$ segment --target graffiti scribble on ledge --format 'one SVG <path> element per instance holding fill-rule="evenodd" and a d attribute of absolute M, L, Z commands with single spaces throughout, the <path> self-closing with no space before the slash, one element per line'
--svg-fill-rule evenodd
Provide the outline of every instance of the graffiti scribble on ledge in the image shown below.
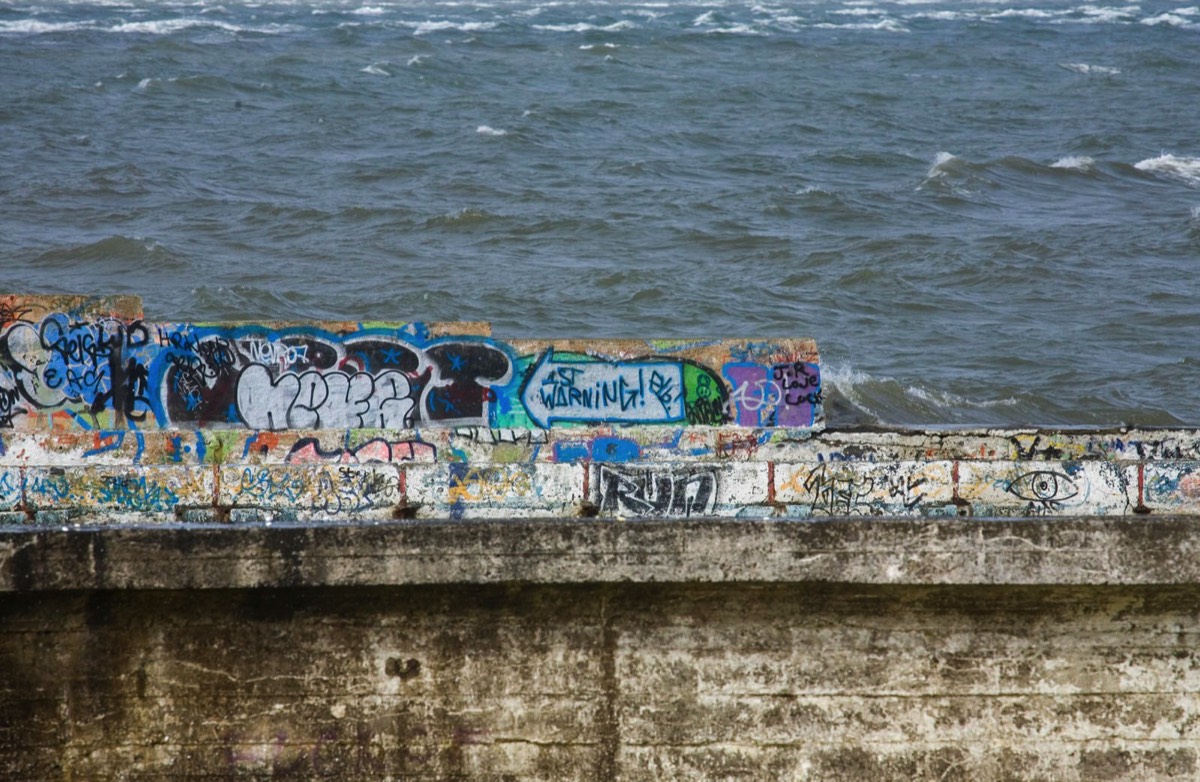
<path fill-rule="evenodd" d="M 200 324 L 147 321 L 134 298 L 9 296 L 0 296 L 0 427 L 33 430 L 66 426 L 92 430 L 145 429 L 405 429 L 427 426 L 479 426 L 520 429 L 629 424 L 717 425 L 819 429 L 823 424 L 819 359 L 814 341 L 806 339 L 744 341 L 548 340 L 499 340 L 483 324 L 426 324 L 418 323 Z"/>

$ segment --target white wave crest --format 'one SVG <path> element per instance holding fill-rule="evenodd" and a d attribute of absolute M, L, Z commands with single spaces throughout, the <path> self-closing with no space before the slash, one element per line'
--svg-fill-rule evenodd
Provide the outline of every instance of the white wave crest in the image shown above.
<path fill-rule="evenodd" d="M 1037 9 L 1024 8 L 1026 9 L 1008 9 L 990 14 L 986 15 L 985 18 L 990 19 L 1022 18 L 1029 19 L 1051 19 L 1062 15 L 1069 12 L 1065 11 L 1049 11 Z"/>
<path fill-rule="evenodd" d="M 91 0 L 91 2 L 87 2 L 86 5 L 96 6 L 106 8 L 127 8 L 132 9 L 136 5 L 130 0 Z M 44 10 L 44 7 L 30 6 L 31 9 Z M 85 3 L 78 3 L 81 5 L 85 5 Z M 62 3 L 65 5 L 68 3 Z"/>
<path fill-rule="evenodd" d="M 911 385 L 905 387 L 905 391 L 911 396 L 939 407 L 989 409 L 999 407 L 1015 406 L 1020 403 L 1014 396 L 1000 399 L 973 400 L 943 389 L 929 389 Z"/>
<path fill-rule="evenodd" d="M 533 25 L 533 29 L 546 32 L 572 32 L 576 33 L 597 31 L 602 32 L 615 32 L 637 28 L 636 23 L 627 20 L 623 20 L 607 25 L 596 25 L 588 23 Z"/>
<path fill-rule="evenodd" d="M 355 15 L 366 16 L 379 16 L 385 14 L 388 10 L 380 6 L 364 6 L 350 12 Z"/>
<path fill-rule="evenodd" d="M 1135 15 L 1140 9 L 1137 5 L 1131 5 L 1120 7 L 1083 5 L 1063 12 L 1060 16 L 1052 21 L 1053 24 L 1090 24 L 1113 23 L 1129 23 L 1135 20 Z"/>
<path fill-rule="evenodd" d="M 67 32 L 90 28 L 94 27 L 94 23 L 50 23 L 27 19 L 12 21 L 0 21 L 0 34 L 8 33 L 27 34 L 49 34 L 61 32 Z"/>
<path fill-rule="evenodd" d="M 1191 17 L 1200 16 L 1200 7 L 1187 7 L 1189 8 L 1175 9 L 1170 12 L 1166 12 L 1141 20 L 1141 24 L 1149 26 L 1164 25 L 1188 29 L 1200 27 L 1196 19 Z"/>
<path fill-rule="evenodd" d="M 196 27 L 215 29 L 231 33 L 253 33 L 274 35 L 295 31 L 295 26 L 278 24 L 255 26 L 241 26 L 209 19 L 195 18 L 180 18 L 178 19 L 122 23 L 105 29 L 111 32 L 120 33 L 166 35 Z"/>
<path fill-rule="evenodd" d="M 210 25 L 209 20 L 191 19 L 183 19 L 162 20 L 142 22 L 129 22 L 116 25 L 108 29 L 113 32 L 124 33 L 169 34 L 200 25 Z M 210 26 L 220 27 L 219 22 Z"/>
<path fill-rule="evenodd" d="M 803 17 L 794 15 L 778 15 L 771 20 L 773 24 L 783 30 L 793 32 L 800 28 L 805 19 Z"/>
<path fill-rule="evenodd" d="M 837 391 L 841 396 L 867 415 L 881 420 L 911 412 L 910 407 L 930 408 L 951 413 L 972 410 L 985 410 L 1018 406 L 1022 402 L 1014 397 L 983 399 L 971 399 L 944 389 L 906 383 L 896 378 L 885 375 L 872 375 L 848 365 L 829 363 L 821 367 L 822 384 Z"/>
<path fill-rule="evenodd" d="M 496 24 L 491 22 L 460 22 L 445 20 L 428 20 L 420 22 L 404 22 L 400 24 L 414 29 L 414 35 L 426 35 L 432 33 L 447 31 L 470 32 L 485 32 L 495 29 Z"/>
<path fill-rule="evenodd" d="M 504 136 L 508 134 L 508 130 L 493 128 L 486 125 L 481 125 L 476 128 L 476 133 L 480 135 L 491 136 Z"/>
<path fill-rule="evenodd" d="M 941 150 L 937 155 L 933 164 L 925 176 L 931 178 L 941 177 L 945 175 L 950 165 L 959 160 L 957 156 Z"/>
<path fill-rule="evenodd" d="M 374 63 L 361 69 L 361 72 L 373 75 L 384 76 L 391 76 L 391 73 L 384 69 L 382 65 L 387 63 Z"/>
<path fill-rule="evenodd" d="M 766 33 L 749 24 L 736 24 L 725 27 L 716 27 L 707 29 L 703 31 L 705 34 L 730 35 L 762 35 Z"/>
<path fill-rule="evenodd" d="M 1069 169 L 1083 171 L 1091 170 L 1095 164 L 1095 159 L 1085 156 L 1068 156 L 1060 159 L 1051 164 L 1051 168 Z"/>
<path fill-rule="evenodd" d="M 977 18 L 977 14 L 955 11 L 934 11 L 914 14 L 907 18 L 918 20 L 947 21 L 957 21 L 967 19 L 973 19 Z"/>
<path fill-rule="evenodd" d="M 1200 157 L 1180 157 L 1168 154 L 1163 154 L 1155 158 L 1146 159 L 1136 163 L 1134 167 L 1142 171 L 1170 176 L 1184 181 L 1194 186 L 1200 186 Z"/>
<path fill-rule="evenodd" d="M 906 33 L 910 32 L 903 24 L 894 19 L 885 19 L 875 22 L 870 22 L 843 24 L 822 23 L 813 25 L 814 28 L 821 29 L 848 30 L 874 30 L 888 32 Z"/>
<path fill-rule="evenodd" d="M 1104 75 L 1109 76 L 1118 75 L 1122 72 L 1119 68 L 1099 65 L 1093 65 L 1085 63 L 1060 63 L 1059 66 L 1067 70 L 1078 73 L 1088 75 Z"/>
<path fill-rule="evenodd" d="M 868 415 L 874 418 L 879 418 L 877 411 L 866 404 L 864 389 L 867 383 L 877 379 L 847 364 L 823 363 L 821 367 L 821 377 L 822 385 L 827 389 L 834 388 L 847 400 Z"/>

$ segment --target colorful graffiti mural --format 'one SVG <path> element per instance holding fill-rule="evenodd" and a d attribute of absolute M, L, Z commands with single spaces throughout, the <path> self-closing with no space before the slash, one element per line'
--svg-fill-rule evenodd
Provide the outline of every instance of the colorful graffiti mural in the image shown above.
<path fill-rule="evenodd" d="M 59 519 L 245 521 L 300 518 L 348 521 L 424 518 L 495 518 L 580 515 L 635 519 L 712 517 L 817 519 L 852 516 L 1060 516 L 1090 514 L 1200 513 L 1200 431 L 842 431 L 825 429 L 819 356 L 812 340 L 501 340 L 484 324 L 416 323 L 203 324 L 147 321 L 135 298 L 0 297 L 0 524 L 60 523 Z"/>
<path fill-rule="evenodd" d="M 496 340 L 477 324 L 312 324 L 298 325 L 157 323 L 130 316 L 54 310 L 47 302 L 8 298 L 0 331 L 0 428 L 49 428 L 57 418 L 85 429 L 201 429 L 244 428 L 260 430 L 380 429 L 475 425 L 502 428 L 547 429 L 560 426 L 659 424 L 820 427 L 822 395 L 816 345 L 810 340 L 784 340 L 768 343 L 716 341 L 682 344 L 640 341 L 577 342 Z"/>

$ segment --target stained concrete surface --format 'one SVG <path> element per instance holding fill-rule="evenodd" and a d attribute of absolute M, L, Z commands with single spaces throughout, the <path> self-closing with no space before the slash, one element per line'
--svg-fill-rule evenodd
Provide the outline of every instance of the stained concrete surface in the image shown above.
<path fill-rule="evenodd" d="M 1200 589 L 1195 586 L 939 586 L 840 584 L 632 584 L 423 586 L 11 593 L 0 598 L 0 765 L 8 779 L 659 780 L 663 779 L 1000 780 L 1194 779 L 1200 771 Z"/>
<path fill-rule="evenodd" d="M 1200 773 L 1200 591 L 1196 561 L 1197 519 L 841 520 L 823 523 L 617 522 L 596 519 L 324 526 L 106 527 L 87 530 L 5 529 L 0 544 L 0 778 L 16 780 L 191 780 L 278 779 L 385 780 L 1034 780 L 1195 779 Z"/>

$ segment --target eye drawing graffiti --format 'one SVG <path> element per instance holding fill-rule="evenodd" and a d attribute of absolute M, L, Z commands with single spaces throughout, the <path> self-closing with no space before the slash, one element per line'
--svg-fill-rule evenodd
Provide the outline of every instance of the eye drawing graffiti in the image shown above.
<path fill-rule="evenodd" d="M 1048 470 L 1027 473 L 1017 478 L 1010 483 L 1007 490 L 1019 498 L 1033 502 L 1039 502 L 1048 507 L 1074 497 L 1079 493 L 1079 488 L 1068 475 Z"/>

